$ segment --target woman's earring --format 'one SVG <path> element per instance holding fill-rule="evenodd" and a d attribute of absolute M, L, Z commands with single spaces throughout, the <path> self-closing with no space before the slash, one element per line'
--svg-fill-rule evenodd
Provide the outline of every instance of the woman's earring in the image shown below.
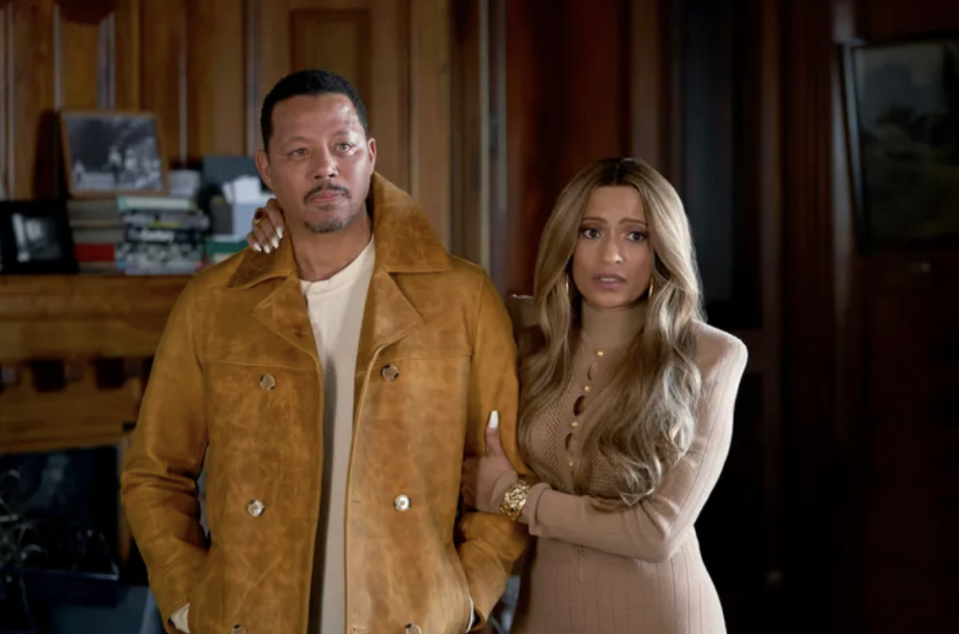
<path fill-rule="evenodd" d="M 648 296 L 647 300 L 651 302 L 653 298 L 654 290 L 654 279 L 651 275 L 648 291 Z"/>
<path fill-rule="evenodd" d="M 567 274 L 565 275 L 564 284 L 565 292 L 568 298 L 569 296 L 569 275 Z"/>

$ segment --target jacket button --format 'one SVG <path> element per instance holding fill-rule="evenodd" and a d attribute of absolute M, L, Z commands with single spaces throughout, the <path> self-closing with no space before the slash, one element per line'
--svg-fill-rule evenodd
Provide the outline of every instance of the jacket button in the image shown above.
<path fill-rule="evenodd" d="M 400 495 L 395 499 L 394 504 L 396 510 L 403 512 L 408 511 L 411 505 L 411 501 L 407 495 Z"/>
<path fill-rule="evenodd" d="M 412 623 L 405 626 L 404 634 L 422 634 L 422 630 L 416 623 Z"/>
<path fill-rule="evenodd" d="M 269 374 L 265 374 L 260 377 L 260 385 L 262 389 L 269 391 L 275 388 L 276 382 L 275 378 Z"/>
<path fill-rule="evenodd" d="M 249 514 L 254 517 L 260 517 L 264 512 L 266 507 L 265 507 L 264 503 L 258 500 L 253 500 L 248 504 L 247 509 Z"/>
<path fill-rule="evenodd" d="M 400 373 L 398 368 L 391 364 L 384 366 L 381 370 L 381 375 L 384 380 L 389 381 L 394 381 L 398 378 Z"/>
<path fill-rule="evenodd" d="M 246 632 L 245 628 L 241 625 L 239 624 L 235 624 L 231 629 L 231 633 L 234 634 L 245 634 Z"/>

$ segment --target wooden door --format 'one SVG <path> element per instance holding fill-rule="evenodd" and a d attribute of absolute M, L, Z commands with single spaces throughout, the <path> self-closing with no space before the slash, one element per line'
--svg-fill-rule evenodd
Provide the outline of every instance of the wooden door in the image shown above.
<path fill-rule="evenodd" d="M 940 631 L 945 625 L 959 623 L 959 551 L 954 542 L 959 530 L 959 505 L 955 502 L 959 484 L 959 407 L 955 404 L 959 385 L 959 255 L 956 250 L 870 256 L 866 264 L 867 427 L 862 448 L 867 486 L 863 507 L 864 535 L 858 549 L 862 552 L 867 631 L 879 634 L 912 631 Z"/>
<path fill-rule="evenodd" d="M 257 66 L 256 91 L 258 104 L 280 78 L 293 71 L 318 67 L 340 73 L 355 85 L 367 109 L 372 133 L 378 144 L 377 170 L 419 200 L 444 242 L 448 244 L 450 204 L 450 145 L 449 8 L 447 0 L 270 0 L 256 3 Z"/>

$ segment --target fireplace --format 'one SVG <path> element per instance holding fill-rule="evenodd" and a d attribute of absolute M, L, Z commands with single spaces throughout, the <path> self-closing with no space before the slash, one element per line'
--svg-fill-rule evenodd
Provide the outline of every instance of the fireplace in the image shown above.
<path fill-rule="evenodd" d="M 118 559 L 119 502 L 118 497 L 118 451 L 116 446 L 0 455 L 0 632 L 32 632 L 52 606 L 61 604 L 108 605 L 114 603 L 119 578 Z"/>

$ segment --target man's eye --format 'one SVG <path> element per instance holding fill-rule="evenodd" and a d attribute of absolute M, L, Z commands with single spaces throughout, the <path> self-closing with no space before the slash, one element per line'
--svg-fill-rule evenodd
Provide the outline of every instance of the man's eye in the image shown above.
<path fill-rule="evenodd" d="M 290 151 L 290 156 L 297 158 L 305 157 L 309 152 L 304 148 L 294 149 L 291 153 Z"/>

